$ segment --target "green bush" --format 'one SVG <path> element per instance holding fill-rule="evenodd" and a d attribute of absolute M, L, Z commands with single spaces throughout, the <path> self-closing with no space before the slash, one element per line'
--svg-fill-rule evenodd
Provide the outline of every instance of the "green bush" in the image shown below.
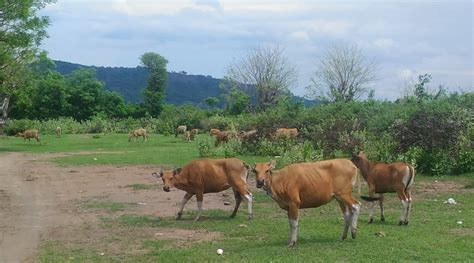
<path fill-rule="evenodd" d="M 24 119 L 20 119 L 22 120 L 12 120 L 8 121 L 5 127 L 4 132 L 8 135 L 13 136 L 11 135 L 16 135 L 17 133 L 22 132 L 28 129 L 39 129 L 39 127 L 37 127 L 37 122 L 30 120 Z"/>
<path fill-rule="evenodd" d="M 197 141 L 199 156 L 202 157 L 209 157 L 216 156 L 217 154 L 217 150 L 215 146 L 214 145 L 214 137 L 202 136 L 198 138 L 198 143 Z"/>
<path fill-rule="evenodd" d="M 323 153 L 322 148 L 315 149 L 312 143 L 308 142 L 303 143 L 294 145 L 288 149 L 282 154 L 277 163 L 277 168 L 281 168 L 285 166 L 293 163 L 306 162 L 310 162 L 324 159 L 323 158 Z"/>

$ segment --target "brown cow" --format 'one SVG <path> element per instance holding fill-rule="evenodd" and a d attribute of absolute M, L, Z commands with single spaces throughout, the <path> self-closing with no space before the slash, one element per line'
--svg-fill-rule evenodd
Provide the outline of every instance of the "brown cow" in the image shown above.
<path fill-rule="evenodd" d="M 296 128 L 278 128 L 275 133 L 274 138 L 276 139 L 285 138 L 289 138 L 296 139 L 298 135 L 298 129 Z"/>
<path fill-rule="evenodd" d="M 172 171 L 153 173 L 154 177 L 162 178 L 164 186 L 162 190 L 169 192 L 171 187 L 175 187 L 186 192 L 177 215 L 176 219 L 180 219 L 185 205 L 192 196 L 196 194 L 198 213 L 195 220 L 199 220 L 202 210 L 203 194 L 208 193 L 215 193 L 220 192 L 232 187 L 236 202 L 231 218 L 235 217 L 241 203 L 242 199 L 246 199 L 248 206 L 248 213 L 249 219 L 253 219 L 252 206 L 252 195 L 245 185 L 248 178 L 249 166 L 240 160 L 232 157 L 227 159 L 199 159 L 192 161 L 182 168 L 179 168 Z"/>
<path fill-rule="evenodd" d="M 215 147 L 219 146 L 219 145 L 223 142 L 227 143 L 230 139 L 235 138 L 237 138 L 237 136 L 236 132 L 232 131 L 220 131 L 216 136 Z"/>
<path fill-rule="evenodd" d="M 138 138 L 139 137 L 143 137 L 143 141 L 144 141 L 148 139 L 148 137 L 146 129 L 142 128 L 138 128 L 130 132 L 128 136 L 128 142 L 132 142 L 131 141 L 133 137 L 135 140 L 135 142 Z"/>
<path fill-rule="evenodd" d="M 199 133 L 199 129 L 195 128 L 196 129 L 192 129 L 190 135 L 190 139 L 193 140 L 194 140 L 196 135 Z"/>
<path fill-rule="evenodd" d="M 356 238 L 357 220 L 360 209 L 360 205 L 352 195 L 352 188 L 355 183 L 357 172 L 357 168 L 350 160 L 344 159 L 334 159 L 310 163 L 298 163 L 289 165 L 278 171 L 271 171 L 275 166 L 275 160 L 268 163 L 256 163 L 254 171 L 256 172 L 257 186 L 259 188 L 263 187 L 272 197 L 280 207 L 288 212 L 288 217 L 291 230 L 288 245 L 290 247 L 295 246 L 297 239 L 297 231 L 299 215 L 299 209 L 319 207 L 329 202 L 334 199 L 338 202 L 343 213 L 345 222 L 343 232 L 340 238 L 344 240 L 347 236 L 348 229 L 350 225 L 352 238 Z"/>
<path fill-rule="evenodd" d="M 383 202 L 383 193 L 391 193 L 396 192 L 403 205 L 400 218 L 399 225 L 408 225 L 412 199 L 410 190 L 414 182 L 415 171 L 411 165 L 401 162 L 391 163 L 372 162 L 368 160 L 366 154 L 360 151 L 357 155 L 353 154 L 351 159 L 360 170 L 362 175 L 367 182 L 369 190 L 369 197 L 365 196 L 360 197 L 366 201 L 370 201 L 369 210 L 369 223 L 373 223 L 374 205 L 374 201 L 379 200 L 381 212 L 381 221 L 385 221 Z M 374 197 L 375 192 L 379 194 L 378 198 Z"/>
<path fill-rule="evenodd" d="M 257 130 L 252 130 L 245 132 L 246 131 L 241 131 L 239 134 L 239 139 L 242 141 L 248 140 L 257 136 Z"/>
<path fill-rule="evenodd" d="M 211 129 L 210 130 L 209 136 L 210 135 L 211 136 L 216 135 L 220 132 L 222 132 L 218 129 L 213 128 Z"/>
<path fill-rule="evenodd" d="M 191 133 L 190 131 L 186 131 L 184 134 L 184 139 L 186 142 L 190 142 L 191 138 Z"/>
<path fill-rule="evenodd" d="M 20 132 L 15 135 L 17 137 L 23 137 L 24 139 L 25 142 L 27 138 L 28 139 L 29 143 L 31 138 L 36 139 L 37 142 L 40 142 L 39 133 L 40 132 L 36 129 L 33 129 L 29 130 L 25 130 L 24 132 Z"/>
<path fill-rule="evenodd" d="M 178 126 L 175 131 L 175 137 L 179 136 L 177 135 L 181 133 L 184 135 L 185 134 L 187 130 L 187 126 L 183 125 L 179 126 Z"/>

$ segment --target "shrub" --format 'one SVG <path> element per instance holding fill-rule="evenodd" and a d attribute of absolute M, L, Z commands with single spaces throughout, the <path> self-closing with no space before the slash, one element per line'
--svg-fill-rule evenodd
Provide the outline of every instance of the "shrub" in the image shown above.
<path fill-rule="evenodd" d="M 22 132 L 28 129 L 39 128 L 35 126 L 37 125 L 35 124 L 38 123 L 31 120 L 24 119 L 20 119 L 22 120 L 12 120 L 8 121 L 5 127 L 4 132 L 8 135 L 13 136 L 11 135 L 16 135 L 17 133 Z"/>
<path fill-rule="evenodd" d="M 291 147 L 283 153 L 277 163 L 278 168 L 281 168 L 285 166 L 293 163 L 306 162 L 310 162 L 324 159 L 323 158 L 323 153 L 322 148 L 315 149 L 312 143 L 309 142 L 305 142 L 300 144 L 296 144 Z"/>
<path fill-rule="evenodd" d="M 217 150 L 214 146 L 214 142 L 213 137 L 201 136 L 200 138 L 199 136 L 198 143 L 197 141 L 199 156 L 202 157 L 209 157 L 216 156 L 217 154 Z"/>

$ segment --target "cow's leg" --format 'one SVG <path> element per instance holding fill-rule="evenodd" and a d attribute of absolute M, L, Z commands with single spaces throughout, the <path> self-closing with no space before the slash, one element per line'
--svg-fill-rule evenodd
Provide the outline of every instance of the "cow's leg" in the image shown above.
<path fill-rule="evenodd" d="M 369 204 L 369 218 L 368 222 L 369 224 L 373 222 L 373 218 L 375 206 L 375 201 L 370 201 Z M 370 184 L 368 184 L 369 188 L 369 197 L 374 197 L 375 191 L 374 186 L 373 186 Z"/>
<path fill-rule="evenodd" d="M 203 194 L 203 192 L 197 192 L 196 194 L 197 202 L 197 206 L 198 210 L 197 215 L 195 219 L 195 221 L 198 221 L 199 220 L 202 213 Z"/>
<path fill-rule="evenodd" d="M 288 242 L 288 247 L 292 247 L 296 244 L 297 238 L 298 219 L 299 217 L 299 203 L 297 204 L 293 203 L 289 205 L 288 214 L 289 223 L 290 227 L 290 238 Z"/>
<path fill-rule="evenodd" d="M 247 201 L 248 211 L 248 218 L 249 220 L 253 219 L 252 202 L 253 204 L 253 196 L 247 189 L 244 182 L 240 182 L 235 185 L 236 191 L 240 194 L 241 198 L 245 199 L 246 203 Z"/>
<path fill-rule="evenodd" d="M 183 210 L 186 204 L 191 198 L 194 195 L 191 193 L 186 193 L 184 197 L 183 198 L 180 209 L 179 210 L 177 214 L 176 219 L 177 220 L 181 219 Z"/>
<path fill-rule="evenodd" d="M 352 216 L 351 223 L 351 235 L 352 239 L 354 239 L 356 238 L 357 228 L 358 217 L 360 212 L 360 204 L 355 200 L 353 200 L 354 202 L 351 207 Z"/>
<path fill-rule="evenodd" d="M 406 193 L 407 198 L 408 202 L 408 206 L 406 214 L 406 216 L 404 224 L 407 225 L 409 221 L 410 211 L 411 211 L 412 199 L 411 194 L 409 190 L 407 190 Z"/>
<path fill-rule="evenodd" d="M 342 212 L 344 216 L 344 226 L 343 231 L 340 237 L 341 240 L 345 240 L 347 237 L 347 235 L 350 223 L 351 217 L 351 211 L 349 207 L 344 203 L 342 199 L 336 198 L 336 199 L 340 206 Z"/>
<path fill-rule="evenodd" d="M 398 196 L 401 201 L 402 205 L 401 214 L 400 216 L 399 225 L 401 225 L 405 224 L 407 215 L 407 209 L 409 208 L 409 204 L 408 199 L 404 192 L 403 191 L 399 191 L 398 193 L 397 191 Z"/>
<path fill-rule="evenodd" d="M 384 210 L 384 206 L 383 204 L 384 198 L 383 194 L 379 194 L 380 199 L 379 200 L 379 204 L 381 212 L 381 216 L 380 218 L 381 222 L 384 222 L 385 221 Z"/>
<path fill-rule="evenodd" d="M 239 192 L 234 189 L 233 190 L 233 191 L 235 199 L 235 206 L 233 212 L 230 217 L 233 218 L 235 217 L 241 203 L 242 199 L 242 198 Z"/>
<path fill-rule="evenodd" d="M 350 224 L 351 227 L 351 238 L 355 239 L 357 231 L 357 224 L 358 218 L 360 211 L 360 204 L 353 198 L 352 193 L 352 188 L 351 191 L 346 194 L 336 197 L 340 205 L 343 210 L 345 222 L 344 228 L 343 232 L 341 236 L 341 240 L 344 240 L 347 236 L 348 228 Z"/>

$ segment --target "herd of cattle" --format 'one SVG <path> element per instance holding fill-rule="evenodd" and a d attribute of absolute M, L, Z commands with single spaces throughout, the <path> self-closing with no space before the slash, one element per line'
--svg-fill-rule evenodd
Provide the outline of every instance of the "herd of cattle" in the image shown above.
<path fill-rule="evenodd" d="M 338 202 L 344 217 L 344 227 L 340 240 L 346 239 L 350 227 L 352 239 L 356 237 L 358 216 L 360 211 L 360 203 L 353 197 L 353 188 L 358 180 L 358 170 L 366 181 L 369 189 L 369 196 L 360 196 L 364 200 L 369 201 L 369 224 L 373 221 L 375 201 L 379 201 L 381 212 L 381 221 L 385 221 L 383 201 L 383 193 L 397 193 L 402 205 L 399 225 L 408 225 L 412 199 L 410 191 L 414 181 L 415 170 L 412 166 L 403 162 L 393 163 L 374 162 L 369 160 L 362 151 L 357 154 L 353 154 L 351 160 L 345 159 L 336 159 L 305 163 L 297 163 L 289 165 L 279 170 L 274 170 L 276 165 L 275 160 L 265 163 L 256 163 L 253 167 L 236 158 L 220 159 L 198 159 L 192 161 L 182 168 L 178 168 L 171 171 L 159 171 L 152 174 L 163 181 L 163 190 L 169 192 L 172 187 L 182 190 L 186 192 L 178 211 L 176 219 L 180 219 L 186 203 L 195 195 L 197 199 L 198 212 L 195 220 L 199 220 L 202 212 L 203 195 L 207 193 L 215 193 L 223 191 L 231 187 L 234 193 L 235 205 L 231 218 L 236 214 L 243 199 L 247 202 L 249 219 L 253 218 L 252 204 L 253 200 L 252 193 L 248 190 L 247 181 L 251 172 L 255 173 L 257 188 L 263 188 L 277 203 L 281 208 L 287 211 L 290 228 L 290 237 L 287 245 L 291 247 L 296 244 L 299 215 L 299 209 L 320 207 L 334 199 Z M 211 129 L 209 134 L 216 137 L 215 146 L 232 138 L 244 140 L 255 135 L 257 131 L 243 131 L 239 133 L 231 131 L 221 131 L 217 129 Z M 296 138 L 298 134 L 297 128 L 281 128 L 274 131 L 273 138 L 285 137 Z M 175 132 L 175 137 L 182 133 L 186 141 L 192 140 L 198 133 L 198 129 L 187 130 L 187 126 L 178 126 Z M 144 141 L 148 138 L 146 129 L 138 128 L 129 133 L 129 142 L 142 136 Z M 25 139 L 35 139 L 40 142 L 38 129 L 24 131 L 16 135 Z M 61 137 L 62 129 L 58 126 L 55 130 L 56 136 Z"/>

